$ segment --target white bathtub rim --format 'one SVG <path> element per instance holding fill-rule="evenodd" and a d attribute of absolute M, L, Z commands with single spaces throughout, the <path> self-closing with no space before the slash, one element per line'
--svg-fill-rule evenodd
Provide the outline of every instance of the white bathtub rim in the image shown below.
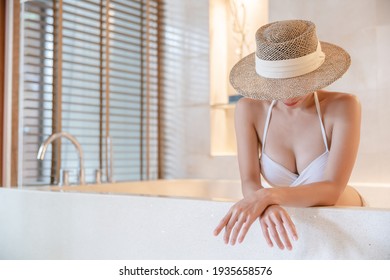
<path fill-rule="evenodd" d="M 0 188 L 0 194 L 2 190 L 3 191 L 20 191 L 24 192 L 29 193 L 45 192 L 52 195 L 58 195 L 60 194 L 65 196 L 69 195 L 92 196 L 97 196 L 104 197 L 102 196 L 119 197 L 126 197 L 137 198 L 135 197 L 150 199 L 169 199 L 185 201 L 203 201 L 208 202 L 227 203 L 233 205 L 235 201 L 230 200 L 226 199 L 209 199 L 195 198 L 176 196 L 168 196 L 160 195 L 158 196 L 143 194 L 115 193 L 99 192 L 71 191 L 52 190 L 46 186 L 47 187 L 37 187 L 33 189 L 29 187 L 23 188 Z M 382 207 L 374 207 L 370 206 L 366 207 L 352 206 L 325 206 L 303 207 L 297 207 L 285 206 L 286 209 L 314 209 L 318 210 L 321 209 L 327 211 L 342 211 L 346 210 L 359 211 L 370 211 L 389 212 L 390 208 Z"/>

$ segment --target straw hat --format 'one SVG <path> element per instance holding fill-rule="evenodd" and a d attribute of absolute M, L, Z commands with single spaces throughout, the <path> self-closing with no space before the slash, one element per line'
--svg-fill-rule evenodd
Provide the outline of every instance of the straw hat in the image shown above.
<path fill-rule="evenodd" d="M 232 69 L 230 73 L 230 81 L 233 87 L 243 96 L 255 99 L 272 100 L 287 99 L 307 94 L 325 87 L 329 85 L 341 77 L 349 67 L 351 62 L 349 54 L 341 48 L 332 44 L 318 41 L 315 24 L 309 21 L 299 20 L 287 20 L 267 24 L 259 28 L 256 33 L 256 52 L 249 55 L 240 60 Z"/>

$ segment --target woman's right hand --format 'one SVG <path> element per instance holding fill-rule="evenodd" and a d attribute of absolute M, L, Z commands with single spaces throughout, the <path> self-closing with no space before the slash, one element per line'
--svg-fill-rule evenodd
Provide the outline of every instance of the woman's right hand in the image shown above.
<path fill-rule="evenodd" d="M 290 250 L 292 250 L 292 245 L 290 239 L 298 240 L 296 228 L 289 215 L 286 210 L 278 205 L 270 205 L 262 214 L 259 219 L 264 236 L 269 246 L 273 247 L 272 239 L 277 244 L 280 249 L 284 249 L 285 247 Z"/>
<path fill-rule="evenodd" d="M 224 239 L 224 243 L 234 245 L 238 239 L 239 244 L 243 241 L 249 229 L 254 222 L 258 219 L 269 204 L 267 202 L 267 189 L 259 189 L 251 195 L 242 199 L 233 205 L 225 216 L 220 222 L 214 231 L 215 236 L 219 235 L 222 230 L 225 229 Z"/>

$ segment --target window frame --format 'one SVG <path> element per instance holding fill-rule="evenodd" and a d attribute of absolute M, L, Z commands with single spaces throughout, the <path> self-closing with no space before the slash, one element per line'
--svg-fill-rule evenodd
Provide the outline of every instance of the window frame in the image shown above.
<path fill-rule="evenodd" d="M 20 127 L 20 123 L 23 123 L 23 109 L 22 105 L 23 101 L 23 95 L 19 95 L 23 90 L 18 87 L 17 83 L 12 89 L 13 92 L 12 97 L 12 107 L 17 110 L 12 110 L 12 152 L 11 177 L 11 185 L 16 186 L 20 185 L 22 181 L 22 172 L 18 172 L 18 170 L 22 170 L 22 160 L 20 160 L 21 154 L 17 154 L 21 145 L 23 145 L 23 135 L 19 136 L 23 132 Z M 19 69 L 19 59 L 23 59 L 20 55 L 19 49 L 23 42 L 20 43 L 19 36 L 15 36 L 14 40 L 13 49 L 14 54 L 17 54 L 18 60 L 14 59 L 13 64 L 14 68 L 13 77 L 14 77 L 13 81 L 19 81 L 19 73 L 17 72 Z M 13 21 L 17 28 L 12 32 L 15 34 L 20 34 L 19 30 L 21 4 L 17 0 L 14 3 L 14 17 Z M 159 140 L 157 144 L 158 148 L 157 154 L 158 170 L 158 178 L 161 178 L 162 174 L 162 169 L 161 165 L 162 161 L 161 156 L 162 152 L 160 148 L 162 145 Z M 157 138 L 161 140 L 161 125 L 158 121 L 158 131 Z M 158 92 L 160 92 L 161 86 L 160 76 L 158 74 L 158 82 L 157 84 Z M 157 5 L 163 5 L 162 1 L 157 0 Z M 163 39 L 159 31 L 158 40 Z M 158 52 L 160 55 L 160 44 L 157 44 L 158 48 Z M 161 116 L 161 110 L 158 110 L 157 115 Z M 158 94 L 158 99 L 161 99 L 161 94 Z M 157 10 L 161 13 L 161 7 Z M 21 34 L 21 40 L 23 40 L 23 34 Z M 160 70 L 156 73 L 160 74 Z M 23 88 L 22 84 L 21 88 Z"/>

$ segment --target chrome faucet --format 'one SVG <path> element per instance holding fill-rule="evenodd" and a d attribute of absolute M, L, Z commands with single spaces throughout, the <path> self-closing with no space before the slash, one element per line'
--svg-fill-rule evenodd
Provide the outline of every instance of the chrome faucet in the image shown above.
<path fill-rule="evenodd" d="M 85 176 L 84 169 L 83 154 L 81 146 L 74 136 L 66 132 L 59 132 L 51 135 L 42 143 L 40 147 L 37 155 L 37 159 L 39 160 L 43 160 L 47 149 L 49 144 L 55 140 L 61 137 L 64 137 L 70 140 L 77 150 L 79 155 L 79 169 L 80 167 L 79 174 L 80 185 L 85 185 Z"/>

